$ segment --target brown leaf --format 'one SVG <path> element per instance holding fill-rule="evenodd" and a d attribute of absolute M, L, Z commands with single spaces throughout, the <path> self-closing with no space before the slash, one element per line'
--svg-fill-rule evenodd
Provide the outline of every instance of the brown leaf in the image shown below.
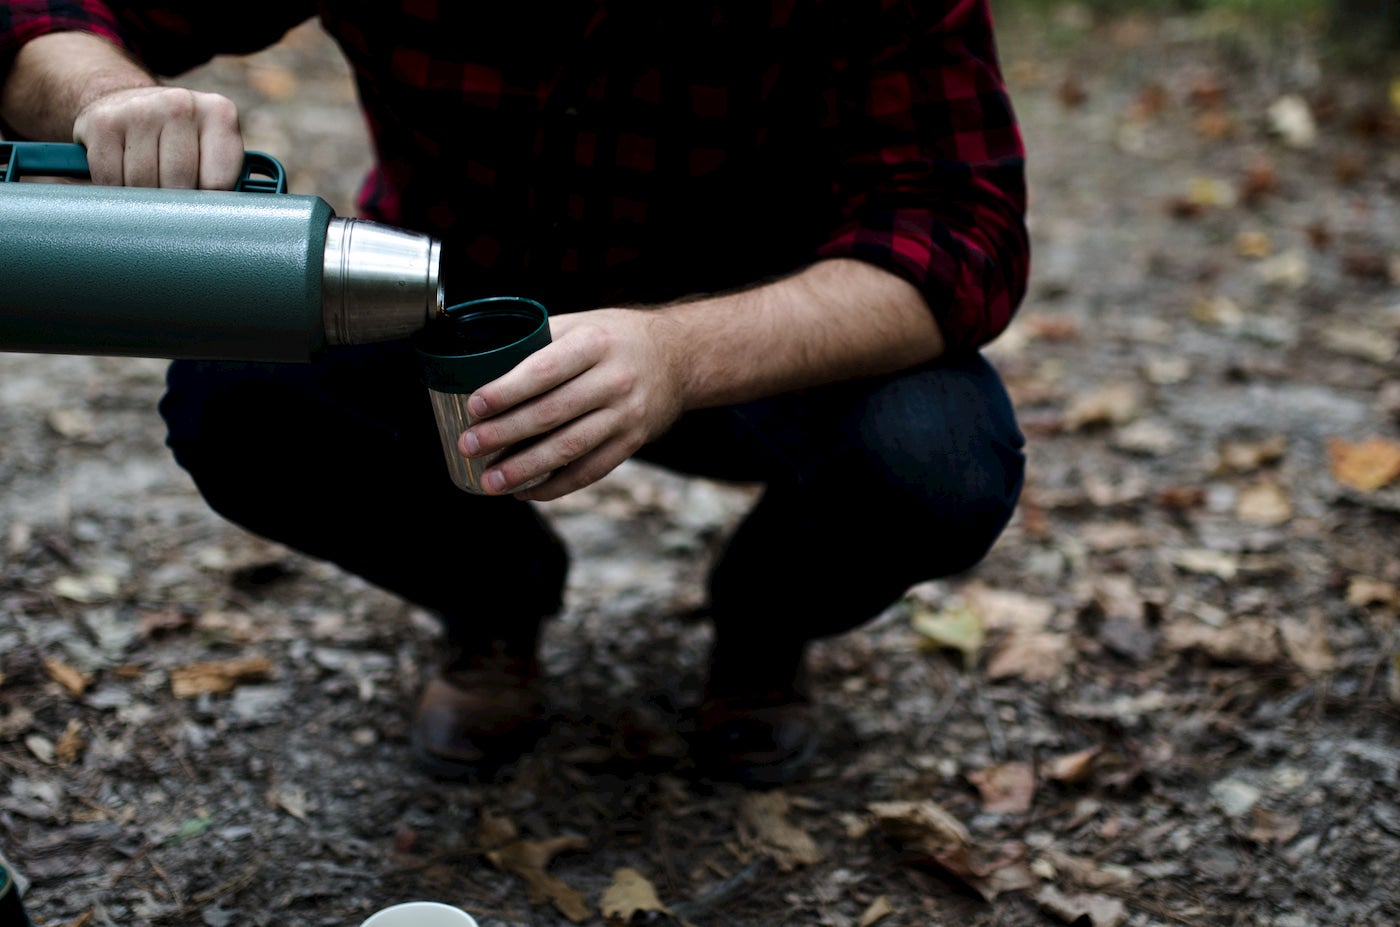
<path fill-rule="evenodd" d="M 1281 815 L 1275 812 L 1259 807 L 1252 808 L 1253 821 L 1247 836 L 1250 840 L 1260 844 L 1270 844 L 1281 846 L 1291 842 L 1301 830 L 1301 821 L 1298 817 Z"/>
<path fill-rule="evenodd" d="M 1288 439 L 1286 435 L 1275 435 L 1259 441 L 1223 441 L 1217 449 L 1218 460 L 1217 473 L 1248 473 L 1279 462 L 1286 455 Z"/>
<path fill-rule="evenodd" d="M 79 758 L 86 743 L 81 734 L 82 725 L 78 719 L 74 718 L 69 721 L 64 732 L 54 747 L 54 754 L 55 762 L 60 766 L 69 766 Z"/>
<path fill-rule="evenodd" d="M 1043 853 L 1041 858 L 1052 867 L 1057 875 L 1068 880 L 1077 886 L 1090 889 L 1101 889 L 1121 886 L 1132 882 L 1131 871 L 1120 866 L 1104 867 L 1093 859 L 1071 855 L 1050 847 Z"/>
<path fill-rule="evenodd" d="M 1068 924 L 1078 925 L 1087 922 L 1088 927 L 1117 927 L 1127 921 L 1128 913 L 1123 901 L 1106 895 L 1085 893 L 1063 894 L 1053 886 L 1046 885 L 1034 896 L 1037 903 L 1045 910 Z"/>
<path fill-rule="evenodd" d="M 1035 769 L 1029 764 L 1022 762 L 1009 762 L 991 766 L 969 773 L 967 777 L 980 793 L 983 810 L 988 813 L 1023 814 L 1030 810 L 1033 803 L 1036 789 Z"/>
<path fill-rule="evenodd" d="M 517 838 L 518 834 L 515 825 L 510 819 L 503 816 L 497 816 L 488 810 L 483 810 L 478 824 L 477 837 L 478 844 L 482 847 L 489 850 L 503 845 Z"/>
<path fill-rule="evenodd" d="M 569 886 L 563 880 L 549 874 L 545 870 L 552 858 L 561 851 L 586 849 L 590 842 L 582 836 L 562 836 L 541 841 L 517 840 L 487 854 L 488 860 L 500 870 L 519 876 L 526 882 L 531 903 L 536 904 L 548 901 L 571 921 L 578 923 L 588 919 L 590 912 L 582 894 Z"/>
<path fill-rule="evenodd" d="M 1375 437 L 1359 442 L 1352 442 L 1340 437 L 1332 437 L 1327 440 L 1327 449 L 1331 473 L 1338 482 L 1363 492 L 1371 492 L 1382 488 L 1400 476 L 1400 443 L 1381 437 Z"/>
<path fill-rule="evenodd" d="M 988 659 L 985 671 L 988 679 L 994 681 L 1011 677 L 1017 677 L 1029 682 L 1049 682 L 1059 677 L 1068 663 L 1072 652 L 1071 644 L 1064 634 L 1048 631 L 1013 631 L 1004 637 L 994 648 Z"/>
<path fill-rule="evenodd" d="M 1243 257 L 1252 258 L 1263 258 L 1269 256 L 1273 250 L 1272 240 L 1267 233 L 1260 231 L 1241 231 L 1236 237 L 1235 242 L 1236 253 Z"/>
<path fill-rule="evenodd" d="M 1064 417 L 1064 428 L 1072 431 L 1096 426 L 1127 424 L 1140 414 L 1143 401 L 1140 390 L 1134 383 L 1110 383 L 1101 388 L 1079 396 L 1073 400 Z"/>
<path fill-rule="evenodd" d="M 1047 778 L 1068 784 L 1077 784 L 1087 780 L 1093 768 L 1094 761 L 1103 749 L 1099 745 L 1054 758 L 1045 767 Z"/>
<path fill-rule="evenodd" d="M 787 820 L 790 804 L 785 794 L 777 790 L 768 792 L 745 795 L 740 805 L 737 829 L 741 843 L 750 849 L 772 859 L 783 872 L 790 872 L 801 866 L 815 864 L 821 860 L 822 855 L 816 843 L 808 833 Z"/>
<path fill-rule="evenodd" d="M 1285 651 L 1292 662 L 1310 676 L 1324 675 L 1335 670 L 1336 661 L 1327 638 L 1325 622 L 1320 614 L 1314 612 L 1308 620 L 1285 616 L 1279 620 L 1279 633 Z"/>
<path fill-rule="evenodd" d="M 872 803 L 867 806 L 874 816 L 876 826 L 885 837 L 987 900 L 991 900 L 1001 893 L 1024 889 L 1033 884 L 1033 876 L 1024 861 L 1025 847 L 1020 844 L 1008 844 L 989 854 L 972 845 L 971 835 L 960 821 L 935 803 L 928 801 L 889 801 Z"/>
<path fill-rule="evenodd" d="M 1244 524 L 1271 526 L 1285 523 L 1292 518 L 1293 512 L 1291 500 L 1285 491 L 1274 480 L 1266 479 L 1242 488 L 1237 498 L 1235 510 L 1237 518 Z"/>
<path fill-rule="evenodd" d="M 189 616 L 176 607 L 168 607 L 158 610 L 146 610 L 141 612 L 139 617 L 140 625 L 140 637 L 147 639 L 153 638 L 170 631 L 181 629 L 190 625 L 191 621 Z"/>
<path fill-rule="evenodd" d="M 962 593 L 969 605 L 982 616 L 983 623 L 989 630 L 1036 631 L 1046 629 L 1057 610 L 1054 602 L 1048 598 L 1011 590 L 992 588 L 978 581 L 965 586 Z"/>
<path fill-rule="evenodd" d="M 870 904 L 863 913 L 858 922 L 858 927 L 871 927 L 884 918 L 894 913 L 894 909 L 886 896 L 881 895 Z"/>
<path fill-rule="evenodd" d="M 77 669 L 55 657 L 45 657 L 43 662 L 49 676 L 75 698 L 81 697 L 94 680 L 91 674 L 85 673 Z"/>
<path fill-rule="evenodd" d="M 1250 162 L 1240 183 L 1240 196 L 1243 201 L 1253 203 L 1278 192 L 1279 184 L 1277 169 L 1271 161 L 1261 157 Z"/>
<path fill-rule="evenodd" d="M 1400 606 L 1400 588 L 1391 583 L 1371 577 L 1357 575 L 1350 579 L 1346 595 L 1347 604 L 1354 607 L 1364 607 L 1377 604 L 1381 605 Z"/>
<path fill-rule="evenodd" d="M 239 685 L 268 678 L 273 665 L 270 659 L 259 656 L 248 658 L 194 663 L 183 667 L 173 668 L 170 672 L 172 691 L 176 698 L 190 698 L 205 694 L 223 694 L 231 691 Z"/>
<path fill-rule="evenodd" d="M 670 910 L 660 902 L 654 885 L 635 869 L 624 867 L 614 871 L 612 884 L 605 891 L 600 902 L 600 911 L 610 922 L 626 924 L 638 913 L 656 912 L 670 915 Z"/>
<path fill-rule="evenodd" d="M 1244 618 L 1222 628 L 1216 628 L 1191 618 L 1170 622 L 1165 629 L 1165 639 L 1169 647 L 1178 651 L 1199 650 L 1224 663 L 1267 666 L 1279 662 L 1283 656 L 1275 628 L 1264 619 Z"/>

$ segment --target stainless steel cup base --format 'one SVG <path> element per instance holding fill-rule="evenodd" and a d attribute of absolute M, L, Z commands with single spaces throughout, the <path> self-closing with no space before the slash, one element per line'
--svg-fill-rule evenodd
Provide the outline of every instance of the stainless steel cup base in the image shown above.
<path fill-rule="evenodd" d="M 458 450 L 457 443 L 459 436 L 477 420 L 467 410 L 467 401 L 470 394 L 441 392 L 430 389 L 429 393 L 449 474 L 456 486 L 464 491 L 484 495 L 480 482 L 483 472 L 504 454 L 500 451 L 479 457 L 467 458 Z M 547 474 L 516 487 L 515 491 L 524 490 L 540 484 L 548 478 Z"/>
<path fill-rule="evenodd" d="M 511 370 L 528 355 L 551 342 L 546 308 L 536 301 L 518 297 L 493 297 L 451 306 L 413 337 L 418 354 L 420 378 L 428 389 L 449 474 L 457 487 L 470 493 L 485 494 L 480 483 L 483 472 L 511 449 L 472 459 L 465 458 L 458 449 L 459 436 L 477 420 L 467 411 L 467 403 L 473 391 Z M 547 474 L 512 489 L 518 491 L 537 485 L 548 478 Z"/>

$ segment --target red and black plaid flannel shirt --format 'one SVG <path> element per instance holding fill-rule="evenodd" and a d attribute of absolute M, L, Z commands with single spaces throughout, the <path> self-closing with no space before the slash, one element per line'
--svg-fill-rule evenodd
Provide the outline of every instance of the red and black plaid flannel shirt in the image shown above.
<path fill-rule="evenodd" d="M 974 350 L 1004 330 L 1023 295 L 1029 263 L 1023 144 L 998 65 L 988 0 L 676 0 L 534 0 L 489 4 L 428 0 L 287 0 L 266 6 L 226 0 L 3 0 L 0 4 L 0 75 L 24 40 L 61 28 L 93 31 L 125 45 L 159 74 L 173 76 L 216 55 L 250 53 L 277 41 L 290 28 L 315 15 L 340 45 L 353 68 L 378 157 L 360 196 L 363 216 L 441 237 L 449 300 L 505 291 L 534 296 L 559 311 L 598 305 L 659 301 L 736 287 L 781 275 L 823 257 L 852 256 L 891 270 L 921 287 L 953 350 Z M 269 152 L 292 164 L 297 152 Z"/>

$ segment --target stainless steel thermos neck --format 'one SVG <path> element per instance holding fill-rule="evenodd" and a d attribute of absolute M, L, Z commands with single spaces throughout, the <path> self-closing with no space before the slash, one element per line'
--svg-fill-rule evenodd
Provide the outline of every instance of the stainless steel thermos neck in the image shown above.
<path fill-rule="evenodd" d="M 286 194 L 282 165 L 254 151 L 246 154 L 243 178 L 233 192 L 110 187 L 79 183 L 17 182 L 22 175 L 54 179 L 87 177 L 86 153 L 79 145 L 0 141 L 0 351 L 261 361 L 310 362 L 327 346 L 371 343 L 410 336 L 444 311 L 439 242 L 428 236 L 364 220 L 338 217 L 320 197 Z"/>

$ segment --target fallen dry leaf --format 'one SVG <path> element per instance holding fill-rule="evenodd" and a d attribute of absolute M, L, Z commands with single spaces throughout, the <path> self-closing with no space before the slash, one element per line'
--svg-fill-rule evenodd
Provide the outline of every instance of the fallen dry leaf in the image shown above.
<path fill-rule="evenodd" d="M 911 624 L 931 648 L 957 650 L 970 665 L 975 660 L 985 641 L 986 636 L 981 617 L 972 609 L 955 606 L 934 611 L 921 603 L 915 602 L 912 607 Z"/>
<path fill-rule="evenodd" d="M 1346 596 L 1347 604 L 1354 607 L 1365 607 L 1371 605 L 1379 605 L 1400 606 L 1400 587 L 1388 582 L 1367 576 L 1354 576 L 1349 581 Z"/>
<path fill-rule="evenodd" d="M 69 720 L 64 732 L 55 745 L 53 753 L 56 764 L 60 766 L 69 766 L 79 758 L 86 743 L 81 734 L 82 724 L 77 718 Z"/>
<path fill-rule="evenodd" d="M 1047 778 L 1068 784 L 1076 784 L 1086 781 L 1089 777 L 1093 768 L 1094 759 L 1102 752 L 1102 746 L 1095 746 L 1053 758 L 1044 767 Z"/>
<path fill-rule="evenodd" d="M 1380 365 L 1389 365 L 1400 353 L 1400 338 L 1387 332 L 1350 325 L 1329 327 L 1322 331 L 1322 345 L 1331 352 L 1361 359 Z"/>
<path fill-rule="evenodd" d="M 1043 909 L 1068 924 L 1078 925 L 1087 923 L 1087 927 L 1117 927 L 1127 921 L 1128 913 L 1122 900 L 1105 895 L 1084 893 L 1064 894 L 1053 886 L 1045 885 L 1034 898 Z"/>
<path fill-rule="evenodd" d="M 1291 617 L 1280 618 L 1278 629 L 1285 651 L 1292 662 L 1310 676 L 1324 675 L 1333 671 L 1336 665 L 1336 660 L 1327 637 L 1325 623 L 1320 614 L 1314 614 L 1307 620 Z"/>
<path fill-rule="evenodd" d="M 1243 231 L 1237 235 L 1235 242 L 1236 253 L 1243 257 L 1254 258 L 1263 258 L 1269 256 L 1273 250 L 1272 240 L 1267 233 L 1259 231 Z"/>
<path fill-rule="evenodd" d="M 308 820 L 307 814 L 309 809 L 308 800 L 305 790 L 297 785 L 271 789 L 267 797 L 270 806 L 284 810 L 293 817 L 303 822 Z"/>
<path fill-rule="evenodd" d="M 1262 807 L 1254 807 L 1252 811 L 1253 818 L 1250 829 L 1246 835 L 1249 840 L 1261 844 L 1285 845 L 1293 840 L 1301 830 L 1301 820 L 1294 816 L 1282 815 Z"/>
<path fill-rule="evenodd" d="M 271 674 L 272 664 L 270 658 L 258 657 L 218 661 L 201 662 L 174 668 L 170 672 L 172 691 L 177 698 L 190 698 L 205 694 L 225 694 L 242 684 L 267 678 Z"/>
<path fill-rule="evenodd" d="M 55 657 L 44 657 L 44 667 L 49 676 L 74 698 L 81 697 L 91 685 L 93 681 L 92 675 L 81 671 Z"/>
<path fill-rule="evenodd" d="M 808 833 L 790 822 L 787 818 L 791 803 L 783 792 L 776 791 L 747 794 L 740 804 L 737 828 L 741 843 L 749 849 L 772 859 L 783 872 L 790 872 L 801 866 L 815 864 L 821 860 L 822 854 L 817 844 Z"/>
<path fill-rule="evenodd" d="M 1184 549 L 1168 552 L 1168 558 L 1176 567 L 1190 573 L 1205 575 L 1212 575 L 1224 580 L 1234 579 L 1239 570 L 1239 559 L 1231 554 L 1205 549 Z"/>
<path fill-rule="evenodd" d="M 1121 382 L 1108 384 L 1101 388 L 1078 396 L 1072 401 L 1064 416 L 1065 430 L 1074 431 L 1095 426 L 1126 424 L 1138 416 L 1142 410 L 1143 402 L 1140 388 L 1134 383 Z"/>
<path fill-rule="evenodd" d="M 610 922 L 626 924 L 638 913 L 656 912 L 670 915 L 670 910 L 660 902 L 655 887 L 645 876 L 633 868 L 623 867 L 614 871 L 612 884 L 605 890 L 599 905 L 601 913 Z"/>
<path fill-rule="evenodd" d="M 1025 847 L 1020 844 L 1010 844 L 988 852 L 973 845 L 970 833 L 960 821 L 940 806 L 930 801 L 886 801 L 867 805 L 874 817 L 876 826 L 885 837 L 989 901 L 1005 892 L 1025 889 L 1034 883 L 1034 877 L 1024 859 Z"/>
<path fill-rule="evenodd" d="M 1283 655 L 1275 628 L 1265 620 L 1256 618 L 1241 619 L 1225 627 L 1215 628 L 1193 618 L 1171 621 L 1165 628 L 1164 639 L 1169 647 L 1177 651 L 1198 650 L 1221 662 L 1246 665 L 1271 665 L 1279 662 Z"/>
<path fill-rule="evenodd" d="M 1040 859 L 1049 865 L 1056 876 L 1063 877 L 1077 886 L 1090 889 L 1101 889 L 1121 886 L 1129 884 L 1133 881 L 1132 871 L 1124 866 L 1111 865 L 1105 866 L 1090 858 L 1071 855 L 1050 847 L 1042 853 Z"/>
<path fill-rule="evenodd" d="M 531 903 L 536 904 L 548 901 L 569 920 L 578 923 L 588 919 L 590 912 L 582 894 L 557 877 L 545 872 L 546 868 L 555 855 L 563 851 L 586 849 L 590 842 L 582 836 L 562 836 L 543 840 L 517 840 L 487 853 L 488 860 L 500 870 L 519 876 L 526 882 Z"/>
<path fill-rule="evenodd" d="M 1064 634 L 1050 631 L 1013 631 L 998 642 L 988 658 L 985 671 L 988 679 L 994 681 L 1014 677 L 1030 682 L 1047 682 L 1058 678 L 1068 664 L 1073 651 L 1070 641 Z"/>
<path fill-rule="evenodd" d="M 1285 456 L 1288 444 L 1287 435 L 1275 435 L 1259 441 L 1223 441 L 1218 448 L 1218 461 L 1217 472 L 1248 473 L 1278 462 Z"/>
<path fill-rule="evenodd" d="M 993 588 L 979 582 L 969 584 L 963 588 L 963 596 L 970 606 L 982 616 L 984 627 L 994 630 L 1017 630 L 1034 631 L 1046 628 L 1055 614 L 1056 607 L 1053 601 L 1047 598 L 1013 591 Z"/>
<path fill-rule="evenodd" d="M 858 927 L 871 927 L 884 918 L 894 913 L 894 910 L 886 896 L 881 895 L 872 902 L 863 913 L 858 922 Z"/>
<path fill-rule="evenodd" d="M 1340 437 L 1332 437 L 1327 440 L 1327 450 L 1331 472 L 1338 482 L 1363 492 L 1371 492 L 1382 488 L 1400 476 L 1400 443 L 1381 437 L 1374 437 L 1358 442 L 1352 442 Z"/>
<path fill-rule="evenodd" d="M 82 576 L 61 576 L 54 581 L 51 588 L 54 594 L 63 598 L 84 604 L 95 604 L 109 600 L 119 592 L 120 587 L 119 580 L 111 574 L 98 572 Z"/>
<path fill-rule="evenodd" d="M 1270 126 L 1287 146 L 1298 149 L 1310 148 L 1316 144 L 1318 130 L 1311 107 L 1301 96 L 1294 94 L 1287 94 L 1274 101 L 1266 110 Z"/>
<path fill-rule="evenodd" d="M 17 705 L 10 705 L 0 712 L 0 741 L 13 739 L 29 731 L 33 725 L 34 719 L 33 711 L 23 706 Z"/>
<path fill-rule="evenodd" d="M 488 810 L 482 810 L 477 832 L 477 842 L 483 848 L 489 850 L 503 845 L 517 838 L 518 834 L 516 826 L 509 818 L 495 815 Z"/>
<path fill-rule="evenodd" d="M 988 813 L 1023 814 L 1030 810 L 1033 803 L 1036 789 L 1035 771 L 1031 764 L 1022 762 L 1007 762 L 968 773 L 967 778 L 979 790 L 983 810 Z"/>
<path fill-rule="evenodd" d="M 1235 514 L 1239 521 L 1245 524 L 1268 526 L 1283 524 L 1293 517 L 1292 502 L 1285 490 L 1274 481 L 1267 479 L 1242 488 L 1236 499 Z"/>

